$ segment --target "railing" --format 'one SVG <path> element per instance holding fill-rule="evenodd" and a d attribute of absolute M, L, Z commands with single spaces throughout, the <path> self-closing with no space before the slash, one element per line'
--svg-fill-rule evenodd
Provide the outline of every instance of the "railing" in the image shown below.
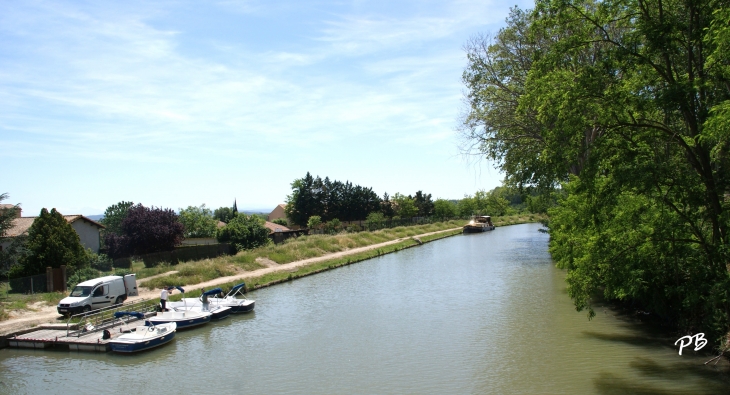
<path fill-rule="evenodd" d="M 141 299 L 129 304 L 118 304 L 114 305 L 87 313 L 80 313 L 69 317 L 67 321 L 67 337 L 74 336 L 78 337 L 113 327 L 120 320 L 114 317 L 114 313 L 121 311 L 134 311 L 142 313 L 147 313 L 155 310 L 159 302 L 152 299 Z M 77 329 L 71 330 L 77 324 L 80 324 Z"/>

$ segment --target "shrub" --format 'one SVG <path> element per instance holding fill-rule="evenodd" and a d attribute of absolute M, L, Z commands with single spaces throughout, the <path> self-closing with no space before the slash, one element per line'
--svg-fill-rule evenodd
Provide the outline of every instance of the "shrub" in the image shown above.
<path fill-rule="evenodd" d="M 100 276 L 100 272 L 95 269 L 90 267 L 86 267 L 75 271 L 72 275 L 67 278 L 67 284 L 69 289 L 73 289 L 77 284 L 87 280 L 95 278 Z"/>
<path fill-rule="evenodd" d="M 113 262 L 111 258 L 104 254 L 99 254 L 95 253 L 90 249 L 86 250 L 90 267 L 97 270 L 106 272 L 111 271 L 113 266 Z"/>
<path fill-rule="evenodd" d="M 248 216 L 244 214 L 240 214 L 231 220 L 225 227 L 218 229 L 217 236 L 217 240 L 221 243 L 230 243 L 236 252 L 247 249 L 251 249 L 269 244 L 270 240 L 268 237 L 269 231 L 264 225 L 264 220 L 252 215 Z"/>

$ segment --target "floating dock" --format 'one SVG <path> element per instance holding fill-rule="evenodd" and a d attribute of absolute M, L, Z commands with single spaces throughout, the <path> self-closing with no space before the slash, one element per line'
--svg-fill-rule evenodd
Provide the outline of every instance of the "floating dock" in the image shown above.
<path fill-rule="evenodd" d="M 131 321 L 127 324 L 96 328 L 92 331 L 85 332 L 77 330 L 69 331 L 65 324 L 61 329 L 58 325 L 49 325 L 41 326 L 33 331 L 22 334 L 18 334 L 7 339 L 8 347 L 15 348 L 29 348 L 38 349 L 53 348 L 66 349 L 72 351 L 109 352 L 110 348 L 109 342 L 125 333 L 127 333 L 140 324 L 140 321 Z M 103 339 L 104 334 L 104 330 L 108 330 L 111 335 L 108 339 Z"/>

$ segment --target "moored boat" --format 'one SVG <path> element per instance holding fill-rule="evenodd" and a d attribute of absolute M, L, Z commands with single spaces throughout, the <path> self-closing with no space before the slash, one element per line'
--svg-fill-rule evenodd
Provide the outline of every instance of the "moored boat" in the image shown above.
<path fill-rule="evenodd" d="M 470 222 L 463 227 L 463 233 L 474 233 L 487 231 L 496 229 L 494 228 L 496 227 L 492 224 L 490 216 L 474 216 L 470 221 Z"/>
<path fill-rule="evenodd" d="M 157 347 L 165 344 L 173 340 L 175 336 L 177 325 L 173 322 L 154 325 L 149 321 L 145 321 L 145 325 L 137 326 L 134 330 L 129 333 L 124 334 L 110 341 L 109 344 L 112 351 L 123 353 L 130 353 L 142 351 Z M 137 312 L 129 312 L 121 311 L 114 314 L 115 317 L 120 319 L 125 316 L 134 317 L 144 319 L 144 314 Z"/>
<path fill-rule="evenodd" d="M 231 312 L 235 314 L 240 313 L 245 313 L 253 311 L 255 307 L 255 300 L 247 299 L 244 294 L 245 287 L 245 283 L 240 283 L 232 288 L 224 297 L 209 297 L 209 301 L 211 308 L 215 306 L 223 306 L 231 308 Z M 190 306 L 201 305 L 202 303 L 199 298 L 185 298 L 182 300 Z M 222 293 L 220 287 L 212 290 L 208 291 L 209 295 L 216 295 Z M 182 302 L 173 302 L 175 306 L 180 306 Z"/>
<path fill-rule="evenodd" d="M 179 302 L 172 302 L 167 304 L 175 311 L 206 311 L 212 314 L 211 320 L 216 320 L 224 318 L 228 316 L 232 312 L 231 308 L 217 302 L 219 298 L 212 298 L 209 296 L 221 294 L 223 289 L 217 288 L 210 290 L 203 293 L 200 298 L 185 298 Z M 208 299 L 208 306 L 203 306 L 202 298 L 204 294 Z"/>
<path fill-rule="evenodd" d="M 205 311 L 196 311 L 184 310 L 176 311 L 166 311 L 158 312 L 156 316 L 149 318 L 149 321 L 155 325 L 165 323 L 173 322 L 177 324 L 177 329 L 185 329 L 190 328 L 208 323 L 212 318 L 212 313 Z M 184 295 L 184 288 L 177 286 L 176 288 Z"/>

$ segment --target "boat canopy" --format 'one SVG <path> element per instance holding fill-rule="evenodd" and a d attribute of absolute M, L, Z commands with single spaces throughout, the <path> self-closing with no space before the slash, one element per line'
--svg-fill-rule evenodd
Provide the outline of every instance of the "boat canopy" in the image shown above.
<path fill-rule="evenodd" d="M 215 288 L 213 289 L 212 289 L 203 293 L 203 295 L 207 295 L 209 296 L 214 295 L 220 293 L 222 293 L 222 289 L 220 288 Z"/>
<path fill-rule="evenodd" d="M 239 284 L 234 286 L 231 290 L 231 292 L 233 292 L 241 288 L 241 287 L 245 287 L 245 283 L 241 283 Z"/>
<path fill-rule="evenodd" d="M 135 311 L 130 312 L 124 311 L 119 311 L 114 313 L 114 317 L 116 318 L 120 318 L 126 316 L 132 316 L 137 318 L 142 319 L 144 318 L 144 314 L 139 312 L 133 312 Z"/>

